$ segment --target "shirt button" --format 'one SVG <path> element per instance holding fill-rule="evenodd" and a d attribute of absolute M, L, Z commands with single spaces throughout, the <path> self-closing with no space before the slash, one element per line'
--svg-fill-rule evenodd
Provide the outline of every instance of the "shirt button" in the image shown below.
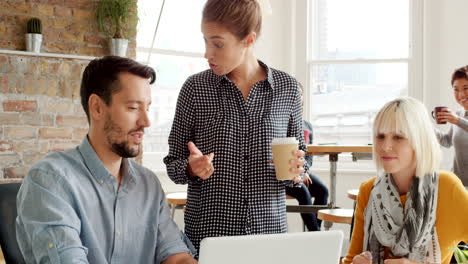
<path fill-rule="evenodd" d="M 118 231 L 117 234 L 119 237 L 121 234 L 121 232 Z"/>
<path fill-rule="evenodd" d="M 102 184 L 105 182 L 102 180 L 99 181 L 101 185 Z"/>
<path fill-rule="evenodd" d="M 54 246 L 54 245 L 51 241 L 48 246 L 50 247 L 48 248 L 53 248 Z"/>

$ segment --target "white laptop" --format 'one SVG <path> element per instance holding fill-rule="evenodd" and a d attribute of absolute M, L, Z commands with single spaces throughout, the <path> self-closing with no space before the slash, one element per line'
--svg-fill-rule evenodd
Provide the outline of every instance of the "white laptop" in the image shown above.
<path fill-rule="evenodd" d="M 335 264 L 339 263 L 343 237 L 342 231 L 336 230 L 331 231 L 291 233 L 264 235 L 255 235 L 226 237 L 206 238 L 202 240 L 200 245 L 199 264 L 287 264 L 291 263 L 324 264 Z"/>

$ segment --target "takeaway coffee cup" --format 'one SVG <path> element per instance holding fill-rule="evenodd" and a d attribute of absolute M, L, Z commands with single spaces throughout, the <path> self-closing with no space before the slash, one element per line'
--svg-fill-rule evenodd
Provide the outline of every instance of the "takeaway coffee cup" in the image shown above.
<path fill-rule="evenodd" d="M 445 124 L 448 122 L 444 121 L 439 121 L 437 117 L 437 113 L 442 112 L 443 112 L 448 108 L 444 106 L 438 106 L 433 109 L 435 110 L 431 112 L 433 118 L 436 120 L 437 124 Z"/>
<path fill-rule="evenodd" d="M 276 178 L 279 180 L 291 180 L 297 175 L 291 172 L 290 171 L 290 166 L 289 161 L 294 158 L 293 151 L 298 149 L 298 140 L 294 137 L 288 137 L 286 138 L 274 138 L 272 141 L 272 150 L 273 158 L 276 174 Z"/>

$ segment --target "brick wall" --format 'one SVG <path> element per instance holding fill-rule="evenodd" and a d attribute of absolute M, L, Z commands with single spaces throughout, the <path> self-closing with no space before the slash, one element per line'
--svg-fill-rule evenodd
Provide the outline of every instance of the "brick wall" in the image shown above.
<path fill-rule="evenodd" d="M 85 59 L 73 59 L 4 54 L 0 54 L 0 178 L 11 178 L 24 177 L 32 165 L 51 151 L 68 149 L 79 144 L 87 132 L 88 124 L 80 103 L 79 90 L 81 75 L 89 60 Z M 27 18 L 40 17 L 43 24 L 43 52 L 91 56 L 102 56 L 108 54 L 107 40 L 97 29 L 93 7 L 96 1 L 88 0 L 0 0 L 0 49 L 17 50 L 25 50 L 24 36 Z M 135 57 L 134 38 L 130 43 L 129 56 Z"/>
<path fill-rule="evenodd" d="M 79 99 L 79 90 L 81 75 L 88 61 L 21 56 L 0 55 L 0 64 L 9 66 L 0 68 L 0 169 L 0 178 L 10 178 L 23 177 L 30 166 L 43 157 L 50 151 L 62 150 L 76 146 L 87 133 L 88 124 Z"/>
<path fill-rule="evenodd" d="M 95 11 L 96 1 L 90 0 L 0 0 L 0 49 L 19 50 L 25 50 L 26 46 L 25 42 L 26 24 L 27 20 L 32 17 L 39 17 L 42 22 L 43 33 L 42 52 L 73 54 L 92 56 L 100 56 L 109 54 L 108 39 L 105 35 L 99 32 L 97 24 Z M 135 38 L 134 35 L 129 43 L 129 49 L 127 53 L 128 57 L 135 57 Z"/>

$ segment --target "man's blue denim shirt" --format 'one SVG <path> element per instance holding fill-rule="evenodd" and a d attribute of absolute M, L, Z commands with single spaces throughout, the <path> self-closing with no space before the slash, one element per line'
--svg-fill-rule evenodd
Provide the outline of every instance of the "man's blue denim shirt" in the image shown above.
<path fill-rule="evenodd" d="M 17 239 L 26 263 L 116 263 L 159 263 L 174 253 L 190 252 L 184 240 L 184 236 L 173 221 L 160 183 L 154 173 L 129 159 L 123 159 L 121 171 L 122 179 L 120 189 L 115 178 L 103 165 L 86 137 L 80 145 L 68 151 L 52 153 L 33 166 L 24 181 L 17 197 L 18 215 L 16 222 Z"/>

